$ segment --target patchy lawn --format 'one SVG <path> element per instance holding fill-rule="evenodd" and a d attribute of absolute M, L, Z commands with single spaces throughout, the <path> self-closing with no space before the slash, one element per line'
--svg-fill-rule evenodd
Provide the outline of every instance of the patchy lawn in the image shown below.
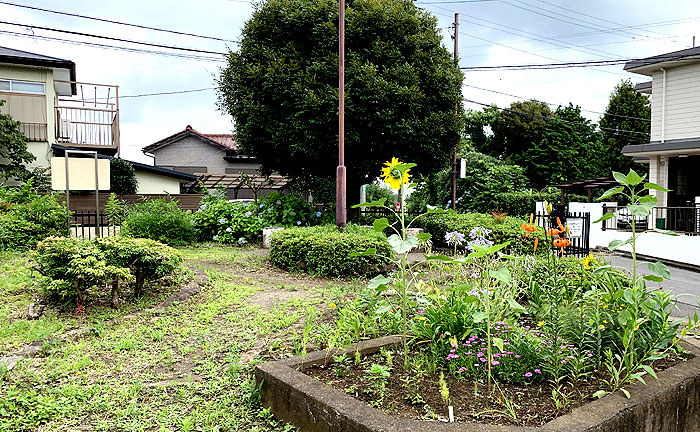
<path fill-rule="evenodd" d="M 290 426 L 278 424 L 266 410 L 260 408 L 252 371 L 255 364 L 264 360 L 288 356 L 298 351 L 307 308 L 317 304 L 316 318 L 322 320 L 328 303 L 355 289 L 354 284 L 283 273 L 267 266 L 264 251 L 254 248 L 202 247 L 184 249 L 187 265 L 203 270 L 209 278 L 208 286 L 187 300 L 162 309 L 154 308 L 178 287 L 153 287 L 152 293 L 136 303 L 127 303 L 118 309 L 102 306 L 88 306 L 86 316 L 75 316 L 69 306 L 51 305 L 39 320 L 26 320 L 27 305 L 41 296 L 38 273 L 32 271 L 30 259 L 24 253 L 0 253 L 0 358 L 34 341 L 67 337 L 65 341 L 45 345 L 38 357 L 20 360 L 12 370 L 0 368 L 0 431 L 266 431 L 291 430 Z"/>

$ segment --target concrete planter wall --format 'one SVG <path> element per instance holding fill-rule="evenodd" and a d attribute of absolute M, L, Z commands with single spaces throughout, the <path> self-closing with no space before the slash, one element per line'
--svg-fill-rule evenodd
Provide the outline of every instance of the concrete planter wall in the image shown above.
<path fill-rule="evenodd" d="M 333 352 L 322 351 L 311 353 L 304 359 L 296 357 L 258 365 L 255 372 L 258 383 L 262 382 L 262 404 L 271 409 L 277 418 L 294 425 L 304 432 L 373 432 L 377 431 L 394 432 L 526 432 L 693 432 L 700 431 L 700 350 L 693 348 L 695 358 L 658 373 L 658 380 L 649 377 L 646 385 L 634 384 L 627 387 L 632 395 L 631 399 L 627 399 L 619 392 L 589 403 L 540 427 L 497 426 L 461 423 L 450 424 L 407 419 L 395 418 L 376 409 L 299 371 L 310 366 L 329 363 Z M 385 337 L 360 343 L 347 349 L 346 354 L 352 358 L 358 349 L 364 354 L 377 353 L 380 348 L 400 343 L 400 337 Z"/>

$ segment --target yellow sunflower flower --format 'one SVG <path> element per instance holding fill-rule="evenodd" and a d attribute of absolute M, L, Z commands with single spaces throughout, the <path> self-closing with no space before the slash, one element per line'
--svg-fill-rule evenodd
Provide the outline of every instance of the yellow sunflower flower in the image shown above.
<path fill-rule="evenodd" d="M 391 189 L 395 189 L 397 190 L 401 188 L 401 186 L 409 183 L 409 173 L 410 169 L 407 169 L 402 175 L 400 169 L 399 171 L 395 166 L 404 164 L 395 157 L 394 156 L 390 162 L 386 162 L 384 167 L 382 167 L 382 177 L 384 177 L 385 183 L 389 185 Z"/>

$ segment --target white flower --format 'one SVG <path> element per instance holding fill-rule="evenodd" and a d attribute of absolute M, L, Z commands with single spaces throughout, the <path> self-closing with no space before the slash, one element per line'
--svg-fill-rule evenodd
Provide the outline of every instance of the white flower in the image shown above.
<path fill-rule="evenodd" d="M 225 224 L 227 222 L 226 219 L 222 218 L 221 218 L 217 221 L 221 224 Z"/>
<path fill-rule="evenodd" d="M 250 217 L 252 214 L 252 212 L 250 211 L 246 212 L 245 215 L 246 217 Z"/>
<path fill-rule="evenodd" d="M 228 233 L 232 232 L 232 228 L 231 227 L 227 227 L 229 228 L 226 228 L 226 232 L 230 232 Z"/>
<path fill-rule="evenodd" d="M 213 238 L 214 241 L 218 240 L 218 236 L 216 235 L 214 235 Z"/>

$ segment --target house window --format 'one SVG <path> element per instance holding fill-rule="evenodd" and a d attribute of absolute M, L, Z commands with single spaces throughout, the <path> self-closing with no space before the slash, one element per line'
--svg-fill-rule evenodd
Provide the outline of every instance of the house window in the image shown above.
<path fill-rule="evenodd" d="M 0 80 L 0 91 L 34 94 L 45 94 L 45 84 L 41 82 L 24 81 L 12 80 Z"/>

